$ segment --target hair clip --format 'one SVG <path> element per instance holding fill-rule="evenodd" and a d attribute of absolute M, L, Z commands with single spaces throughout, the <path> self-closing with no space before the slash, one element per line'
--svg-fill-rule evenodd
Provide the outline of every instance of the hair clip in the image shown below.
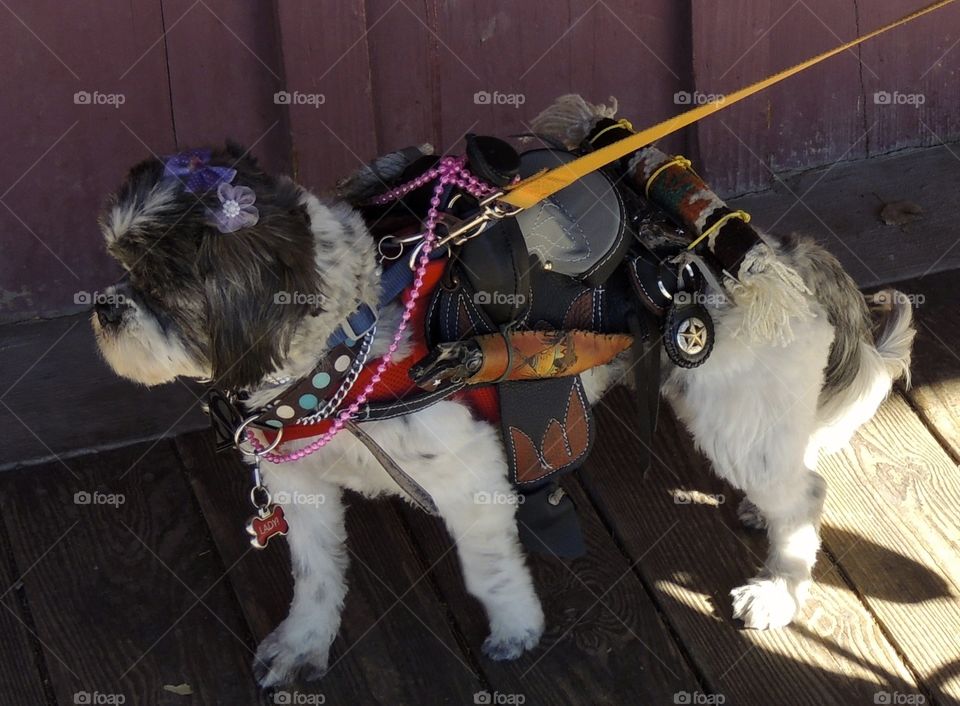
<path fill-rule="evenodd" d="M 232 185 L 223 181 L 217 188 L 217 195 L 221 204 L 220 208 L 214 211 L 209 211 L 215 226 L 221 233 L 231 233 L 244 228 L 251 227 L 259 221 L 259 210 L 253 205 L 257 199 L 252 188 L 241 185 Z"/>

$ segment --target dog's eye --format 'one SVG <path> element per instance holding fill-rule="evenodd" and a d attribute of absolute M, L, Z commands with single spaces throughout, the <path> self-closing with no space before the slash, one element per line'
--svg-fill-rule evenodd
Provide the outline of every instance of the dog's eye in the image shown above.
<path fill-rule="evenodd" d="M 134 287 L 141 295 L 150 300 L 155 301 L 159 300 L 162 296 L 163 292 L 158 286 L 148 286 L 134 278 L 130 281 Z"/>

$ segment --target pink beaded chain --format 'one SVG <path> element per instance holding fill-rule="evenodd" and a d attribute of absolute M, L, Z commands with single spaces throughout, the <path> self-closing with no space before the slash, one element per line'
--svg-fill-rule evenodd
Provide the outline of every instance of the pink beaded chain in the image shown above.
<path fill-rule="evenodd" d="M 386 354 L 381 359 L 372 378 L 354 402 L 337 416 L 329 429 L 308 445 L 299 450 L 288 453 L 277 453 L 265 452 L 265 448 L 251 430 L 247 430 L 246 437 L 258 457 L 276 464 L 299 460 L 327 445 L 332 439 L 357 413 L 380 381 L 399 346 L 421 292 L 427 267 L 436 238 L 435 230 L 438 220 L 442 193 L 446 185 L 455 185 L 476 198 L 480 199 L 492 193 L 494 188 L 482 182 L 466 169 L 466 159 L 462 157 L 444 157 L 437 165 L 415 179 L 391 190 L 373 200 L 375 204 L 382 205 L 401 198 L 417 188 L 437 179 L 425 223 L 423 246 L 420 253 L 412 289 L 406 302 L 401 321 Z"/>
<path fill-rule="evenodd" d="M 428 234 L 433 235 L 430 226 L 430 215 L 437 216 L 436 210 L 439 206 L 439 195 L 446 184 L 453 184 L 479 199 L 491 194 L 495 189 L 480 180 L 469 172 L 465 167 L 466 157 L 444 157 L 437 165 L 420 176 L 387 192 L 372 199 L 371 203 L 378 205 L 383 205 L 402 198 L 414 190 L 423 186 L 439 177 L 440 179 L 434 190 L 434 196 L 431 201 L 432 209 L 428 214 L 427 227 Z"/>

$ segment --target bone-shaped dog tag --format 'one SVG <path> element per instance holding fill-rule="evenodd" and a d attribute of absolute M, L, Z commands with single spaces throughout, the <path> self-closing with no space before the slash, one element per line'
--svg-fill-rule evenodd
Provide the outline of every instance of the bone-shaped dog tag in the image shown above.
<path fill-rule="evenodd" d="M 251 517 L 246 526 L 247 533 L 251 535 L 250 544 L 257 549 L 262 549 L 266 547 L 270 539 L 279 535 L 286 535 L 290 529 L 284 515 L 282 506 L 273 505 L 262 509 L 260 513 Z"/>

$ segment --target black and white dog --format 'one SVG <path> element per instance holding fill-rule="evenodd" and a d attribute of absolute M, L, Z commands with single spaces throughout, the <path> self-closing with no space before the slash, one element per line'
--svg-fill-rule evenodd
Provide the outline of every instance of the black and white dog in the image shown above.
<path fill-rule="evenodd" d="M 149 386 L 183 376 L 250 393 L 246 404 L 255 409 L 310 372 L 324 353 L 324 341 L 363 302 L 377 301 L 380 273 L 375 244 L 359 214 L 344 202 L 324 202 L 286 177 L 268 176 L 239 147 L 211 151 L 204 167 L 227 172 L 244 193 L 233 196 L 188 189 L 163 161 L 151 158 L 134 167 L 100 217 L 106 246 L 128 275 L 91 319 L 102 354 L 118 374 Z M 766 527 L 771 549 L 760 575 L 732 592 L 734 616 L 755 629 L 788 625 L 804 601 L 819 545 L 818 527 L 826 484 L 814 471 L 819 450 L 837 450 L 875 412 L 897 378 L 907 376 L 913 335 L 911 306 L 894 292 L 875 338 L 866 301 L 836 260 L 810 240 L 769 238 L 777 258 L 802 278 L 811 315 L 794 320 L 789 341 L 763 344 L 740 334 L 743 314 L 735 303 L 710 304 L 717 341 L 710 360 L 694 370 L 667 366 L 661 389 L 719 474 L 747 495 L 741 513 Z M 544 629 L 544 617 L 518 539 L 513 503 L 477 504 L 478 494 L 513 494 L 499 431 L 457 401 L 443 401 L 411 416 L 368 423 L 363 428 L 433 497 L 459 552 L 466 588 L 483 603 L 491 627 L 482 649 L 491 659 L 513 659 L 537 644 Z M 262 686 L 282 684 L 300 672 L 315 677 L 324 673 L 347 591 L 343 487 L 372 497 L 401 491 L 356 437 L 344 432 L 313 456 L 282 465 L 264 464 L 264 480 L 274 494 L 323 496 L 325 503 L 286 506 L 296 588 L 289 615 L 259 647 L 254 668 Z M 618 359 L 583 376 L 590 403 L 624 378 L 626 362 Z M 401 316 L 399 303 L 382 311 L 371 357 L 383 355 Z M 257 216 L 243 223 L 240 212 L 254 203 Z M 307 294 L 278 306 L 278 293 Z M 569 131 L 554 138 L 570 142 Z"/>

